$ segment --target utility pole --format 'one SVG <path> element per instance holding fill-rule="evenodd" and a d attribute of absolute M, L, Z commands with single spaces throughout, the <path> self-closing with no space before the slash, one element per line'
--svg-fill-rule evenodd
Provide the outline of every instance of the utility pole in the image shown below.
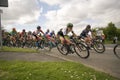
<path fill-rule="evenodd" d="M 2 32 L 1 19 L 1 15 L 3 12 L 4 11 L 0 9 L 0 49 L 2 49 Z M 0 0 L 0 7 L 8 7 L 8 0 Z"/>
<path fill-rule="evenodd" d="M 1 20 L 1 15 L 3 12 L 0 8 L 0 50 L 2 47 L 2 31 Z"/>

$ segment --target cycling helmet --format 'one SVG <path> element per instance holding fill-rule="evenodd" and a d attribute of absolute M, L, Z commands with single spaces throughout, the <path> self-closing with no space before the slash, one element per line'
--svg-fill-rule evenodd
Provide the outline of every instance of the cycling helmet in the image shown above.
<path fill-rule="evenodd" d="M 87 25 L 86 28 L 89 29 L 92 27 L 89 25 Z"/>
<path fill-rule="evenodd" d="M 68 22 L 67 27 L 72 28 L 73 26 L 73 24 L 72 23 L 69 23 Z"/>
<path fill-rule="evenodd" d="M 38 26 L 37 25 L 37 29 L 40 29 L 42 27 Z"/>
<path fill-rule="evenodd" d="M 14 27 L 12 30 L 16 30 Z"/>
<path fill-rule="evenodd" d="M 64 29 L 62 28 L 59 30 L 62 31 Z"/>
<path fill-rule="evenodd" d="M 52 30 L 52 33 L 54 33 L 54 30 Z"/>
<path fill-rule="evenodd" d="M 21 30 L 24 32 L 25 32 L 25 29 Z"/>
<path fill-rule="evenodd" d="M 49 28 L 48 30 L 47 28 L 47 32 L 50 32 Z"/>
<path fill-rule="evenodd" d="M 32 32 L 30 31 L 28 31 L 28 34 L 32 34 Z"/>

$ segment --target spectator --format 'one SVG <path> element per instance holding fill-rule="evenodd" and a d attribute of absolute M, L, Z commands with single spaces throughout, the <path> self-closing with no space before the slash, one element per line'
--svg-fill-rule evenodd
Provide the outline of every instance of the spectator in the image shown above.
<path fill-rule="evenodd" d="M 113 38 L 113 42 L 114 44 L 117 43 L 118 39 L 118 37 L 116 36 Z"/>

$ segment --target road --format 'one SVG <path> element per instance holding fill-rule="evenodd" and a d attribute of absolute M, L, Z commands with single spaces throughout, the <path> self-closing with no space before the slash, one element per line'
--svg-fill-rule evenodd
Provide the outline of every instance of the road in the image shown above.
<path fill-rule="evenodd" d="M 70 61 L 79 62 L 83 64 L 93 68 L 101 71 L 106 73 L 110 73 L 109 74 L 114 76 L 120 78 L 120 59 L 119 59 L 114 55 L 113 50 L 114 44 L 109 44 L 111 45 L 106 45 L 106 51 L 102 54 L 97 53 L 93 50 L 90 51 L 90 55 L 88 59 L 83 59 L 79 58 L 76 54 L 70 54 L 66 56 L 59 53 L 56 49 L 52 50 L 52 53 L 50 54 L 49 55 L 61 58 L 62 59 Z"/>

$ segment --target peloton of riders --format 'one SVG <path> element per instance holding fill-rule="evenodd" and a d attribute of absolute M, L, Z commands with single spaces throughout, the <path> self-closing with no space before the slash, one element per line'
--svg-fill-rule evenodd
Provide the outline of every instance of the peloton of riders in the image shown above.
<path fill-rule="evenodd" d="M 24 28 L 21 33 L 18 33 L 14 27 L 10 33 L 11 37 L 12 35 L 11 39 L 15 41 L 17 40 L 15 40 L 16 38 L 14 37 L 19 35 L 20 39 L 19 37 L 18 39 L 23 41 L 25 43 L 23 45 L 25 46 L 26 41 L 34 40 L 33 41 L 35 40 L 37 48 L 38 46 L 39 48 L 39 41 L 43 39 L 43 36 L 47 38 L 49 40 L 53 42 L 54 42 L 56 38 L 59 39 L 62 44 L 67 43 L 67 45 L 69 45 L 73 44 L 70 39 L 71 35 L 68 34 L 72 34 L 72 36 L 77 37 L 77 36 L 73 30 L 74 25 L 72 23 L 68 23 L 66 26 L 66 28 L 61 28 L 57 33 L 57 35 L 56 35 L 54 30 L 51 31 L 51 33 L 49 29 L 46 30 L 46 32 L 43 31 L 41 27 L 42 26 L 37 26 L 37 28 L 34 32 L 28 31 L 30 32 L 26 32 L 26 31 Z M 92 38 L 91 35 L 88 34 L 91 32 L 92 36 L 94 32 L 92 31 L 91 26 L 92 25 L 87 25 L 85 29 L 80 33 L 79 38 L 85 39 L 84 40 L 85 42 L 91 44 L 93 44 L 91 42 Z"/>

